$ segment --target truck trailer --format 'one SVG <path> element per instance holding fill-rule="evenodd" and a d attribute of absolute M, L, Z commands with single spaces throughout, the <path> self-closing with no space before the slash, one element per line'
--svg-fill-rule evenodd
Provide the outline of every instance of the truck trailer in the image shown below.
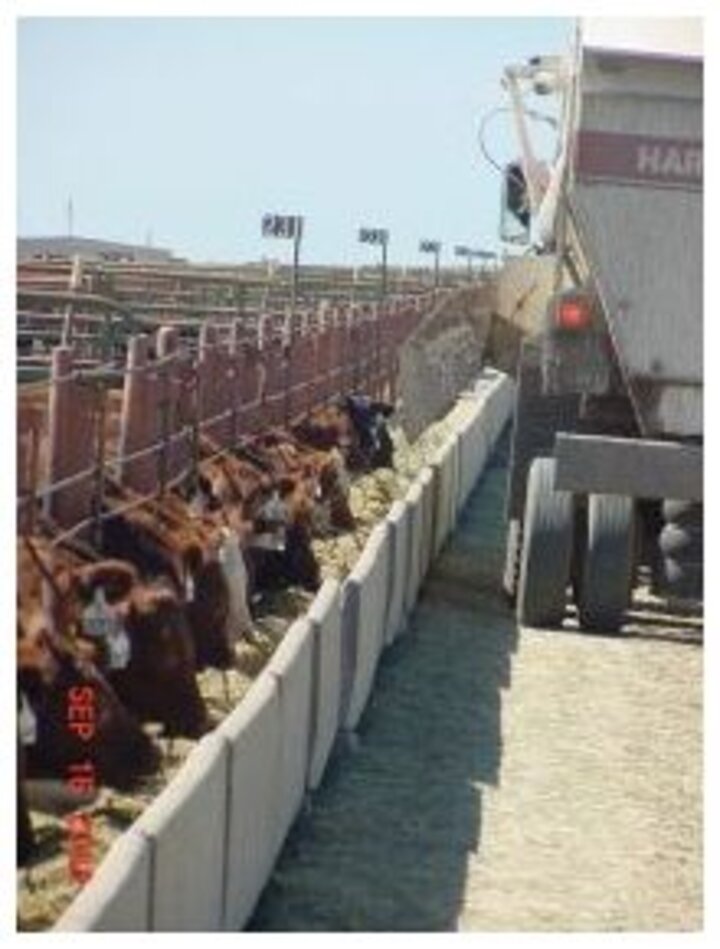
<path fill-rule="evenodd" d="M 584 20 L 578 22 L 572 50 L 567 56 L 537 57 L 505 69 L 503 81 L 518 134 L 521 157 L 504 167 L 502 208 L 505 238 L 527 243 L 530 253 L 553 256 L 554 289 L 543 317 L 523 343 L 519 357 L 507 501 L 506 591 L 515 601 L 519 622 L 535 627 L 561 624 L 571 593 L 582 629 L 609 632 L 620 629 L 641 571 L 655 593 L 668 597 L 701 601 L 703 573 L 703 356 L 702 333 L 703 70 L 700 20 Z M 528 102 L 554 96 L 555 111 L 547 119 L 556 129 L 556 154 L 542 162 L 534 154 L 532 124 L 538 113 Z"/>

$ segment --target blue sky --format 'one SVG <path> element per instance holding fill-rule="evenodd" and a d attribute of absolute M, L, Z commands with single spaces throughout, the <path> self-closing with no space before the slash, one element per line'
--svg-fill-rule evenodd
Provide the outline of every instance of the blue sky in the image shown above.
<path fill-rule="evenodd" d="M 448 254 L 457 242 L 495 249 L 498 217 L 498 176 L 479 156 L 477 132 L 481 115 L 503 102 L 499 82 L 503 65 L 537 53 L 564 52 L 572 30 L 572 20 L 544 18 L 304 18 L 142 18 L 31 18 L 18 20 L 18 232 L 22 235 L 65 233 L 67 199 L 72 196 L 75 233 L 143 244 L 151 231 L 153 242 L 196 260 L 248 260 L 266 255 L 289 259 L 289 246 L 260 237 L 260 217 L 266 210 L 306 215 L 302 258 L 309 262 L 358 263 L 375 255 L 356 242 L 358 225 L 390 228 L 390 262 L 417 263 L 419 237 L 441 239 Z M 501 160 L 512 153 L 509 117 L 494 119 L 487 142 Z"/>

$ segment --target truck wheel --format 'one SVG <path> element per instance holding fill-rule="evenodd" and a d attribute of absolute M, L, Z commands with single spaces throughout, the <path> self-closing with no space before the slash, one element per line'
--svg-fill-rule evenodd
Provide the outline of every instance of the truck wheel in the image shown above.
<path fill-rule="evenodd" d="M 704 509 L 702 503 L 671 499 L 663 501 L 662 512 L 665 522 L 658 535 L 659 556 L 657 588 L 660 595 L 689 599 L 702 599 L 703 589 L 703 560 L 704 552 L 703 515 Z"/>
<path fill-rule="evenodd" d="M 574 498 L 571 492 L 554 490 L 555 458 L 535 458 L 529 469 L 527 487 L 517 600 L 517 616 L 520 623 L 532 626 L 545 626 L 560 625 L 564 616 L 573 542 Z"/>
<path fill-rule="evenodd" d="M 703 533 L 702 528 L 683 527 L 674 521 L 665 525 L 659 536 L 659 548 L 666 557 L 677 557 L 692 560 L 703 561 Z"/>
<path fill-rule="evenodd" d="M 587 514 L 587 540 L 577 605 L 581 628 L 605 632 L 616 632 L 620 626 L 631 597 L 635 563 L 635 516 L 633 499 L 626 496 L 595 494 L 589 496 Z"/>
<path fill-rule="evenodd" d="M 664 574 L 663 578 L 662 591 L 666 595 L 684 599 L 702 600 L 703 596 L 703 562 L 665 557 L 663 564 Z"/>
<path fill-rule="evenodd" d="M 683 500 L 667 499 L 662 504 L 662 512 L 664 521 L 668 523 L 675 523 L 683 527 L 702 530 L 703 522 L 703 505 L 697 502 Z"/>
<path fill-rule="evenodd" d="M 502 584 L 503 590 L 511 604 L 515 603 L 517 591 L 520 555 L 522 543 L 522 532 L 520 520 L 512 518 L 508 523 L 506 541 L 505 563 Z"/>

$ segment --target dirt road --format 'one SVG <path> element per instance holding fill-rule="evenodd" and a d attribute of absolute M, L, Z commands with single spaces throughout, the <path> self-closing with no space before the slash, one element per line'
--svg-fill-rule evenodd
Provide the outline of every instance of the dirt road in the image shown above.
<path fill-rule="evenodd" d="M 562 631 L 518 630 L 498 591 L 502 552 L 503 459 L 499 459 L 471 498 L 457 533 L 434 567 L 407 634 L 385 654 L 355 750 L 338 755 L 311 809 L 294 830 L 250 927 L 257 930 L 416 931 L 481 930 L 690 930 L 702 927 L 702 632 L 693 618 L 656 616 L 645 605 L 621 638 L 580 635 L 569 625 Z"/>

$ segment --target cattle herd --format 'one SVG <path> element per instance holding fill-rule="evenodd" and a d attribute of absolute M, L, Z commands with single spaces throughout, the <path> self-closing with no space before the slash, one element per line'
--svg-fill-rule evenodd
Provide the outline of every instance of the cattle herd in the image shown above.
<path fill-rule="evenodd" d="M 313 592 L 320 586 L 320 571 L 311 546 L 311 539 L 353 529 L 354 519 L 348 502 L 349 472 L 393 466 L 393 444 L 386 425 L 393 406 L 356 394 L 314 411 L 290 429 L 274 427 L 247 439 L 232 451 L 222 451 L 209 437 L 201 437 L 198 470 L 186 484 L 145 501 L 121 483 L 109 483 L 105 498 L 105 520 L 101 538 L 57 540 L 38 531 L 18 538 L 17 628 L 18 710 L 18 866 L 31 862 L 36 845 L 23 782 L 32 777 L 64 781 L 81 760 L 97 783 L 125 790 L 160 768 L 161 754 L 148 723 L 167 736 L 199 737 L 212 727 L 196 674 L 209 667 L 227 671 L 236 664 L 236 643 L 254 638 L 254 615 L 266 591 L 295 584 Z"/>

